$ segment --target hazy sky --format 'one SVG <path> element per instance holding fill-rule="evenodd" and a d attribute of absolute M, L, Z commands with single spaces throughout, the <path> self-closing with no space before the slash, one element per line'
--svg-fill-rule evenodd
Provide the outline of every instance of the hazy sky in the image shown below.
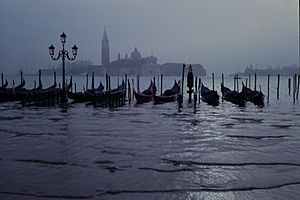
<path fill-rule="evenodd" d="M 104 26 L 106 25 L 111 48 L 110 53 L 112 59 L 116 59 L 118 51 L 124 58 L 125 52 L 130 53 L 136 45 L 141 53 L 148 56 L 152 53 L 157 56 L 159 63 L 171 62 L 200 63 L 210 72 L 233 72 L 237 70 L 243 70 L 246 65 L 258 63 L 258 66 L 273 65 L 298 64 L 298 0 L 292 0 L 0 0 L 0 72 L 15 73 L 18 68 L 28 69 L 33 67 L 58 65 L 58 63 L 51 60 L 48 54 L 48 47 L 52 42 L 56 47 L 60 47 L 59 35 L 64 31 L 67 35 L 67 45 L 69 49 L 75 42 L 79 47 L 79 54 L 78 59 L 89 59 L 95 64 L 101 63 L 101 42 Z"/>

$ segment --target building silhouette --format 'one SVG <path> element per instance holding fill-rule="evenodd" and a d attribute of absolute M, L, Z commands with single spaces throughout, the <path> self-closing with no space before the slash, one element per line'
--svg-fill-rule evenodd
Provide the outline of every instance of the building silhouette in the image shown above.
<path fill-rule="evenodd" d="M 130 53 L 125 52 L 122 57 L 120 53 L 116 54 L 116 59 L 110 60 L 110 52 L 109 41 L 106 29 L 106 27 L 104 27 L 101 49 L 101 65 L 95 65 L 90 61 L 76 61 L 72 63 L 67 63 L 66 73 L 72 75 L 83 75 L 87 73 L 94 73 L 97 75 L 103 76 L 107 73 L 113 76 L 123 76 L 124 74 L 131 75 L 143 75 L 150 76 L 163 74 L 167 76 L 181 76 L 182 70 L 182 63 L 175 63 L 171 62 L 162 64 L 158 64 L 158 59 L 152 54 L 149 56 L 143 56 L 136 46 L 134 48 L 132 52 Z M 201 64 L 192 64 L 194 74 L 198 76 L 206 76 L 206 71 Z M 61 72 L 55 68 L 43 69 L 43 73 L 52 75 L 54 71 L 58 71 L 59 74 Z"/>
<path fill-rule="evenodd" d="M 102 60 L 101 64 L 103 65 L 106 65 L 110 63 L 109 50 L 109 42 L 106 30 L 106 27 L 104 27 L 104 30 L 102 42 L 102 47 L 101 51 L 102 49 L 101 62 Z"/>

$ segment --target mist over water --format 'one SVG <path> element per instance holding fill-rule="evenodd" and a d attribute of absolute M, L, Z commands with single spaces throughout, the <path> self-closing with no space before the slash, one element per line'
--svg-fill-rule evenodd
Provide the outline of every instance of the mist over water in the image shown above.
<path fill-rule="evenodd" d="M 70 104 L 67 108 L 53 107 L 23 107 L 16 103 L 0 103 L 0 143 L 1 147 L 0 152 L 0 197 L 4 199 L 147 199 L 297 199 L 299 195 L 300 173 L 299 101 L 293 104 L 287 90 L 287 77 L 281 78 L 280 100 L 276 100 L 276 78 L 271 76 L 270 103 L 263 108 L 259 108 L 249 103 L 243 108 L 221 101 L 219 106 L 214 107 L 202 102 L 198 105 L 196 114 L 193 113 L 193 108 L 186 103 L 187 97 L 185 96 L 183 112 L 178 112 L 176 103 L 157 105 L 150 103 L 139 105 L 130 104 L 116 109 L 96 108 L 82 104 Z M 164 77 L 164 89 L 170 88 L 177 77 Z M 258 76 L 258 81 L 265 95 L 267 78 Z M 148 86 L 151 77 L 140 77 L 141 89 Z M 85 77 L 73 77 L 78 86 L 85 83 Z M 42 77 L 45 87 L 52 84 L 52 77 Z M 204 83 L 211 88 L 211 77 L 202 77 Z M 232 88 L 232 77 L 226 77 L 225 85 Z M 220 78 L 216 77 L 216 88 L 220 95 Z M 25 80 L 29 83 L 35 78 L 25 76 Z M 117 84 L 117 77 L 112 77 L 112 83 Z M 105 77 L 96 77 L 96 83 Z"/>

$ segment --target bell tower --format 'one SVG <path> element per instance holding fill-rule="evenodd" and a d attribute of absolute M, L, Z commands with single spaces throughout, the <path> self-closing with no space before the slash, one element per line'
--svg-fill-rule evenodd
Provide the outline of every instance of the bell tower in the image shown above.
<path fill-rule="evenodd" d="M 102 65 L 104 65 L 109 64 L 110 60 L 109 62 L 110 58 L 109 60 L 109 41 L 107 36 L 106 27 L 105 25 L 104 30 L 102 42 L 102 58 L 101 56 L 102 60 L 101 58 L 102 63 L 101 61 Z"/>

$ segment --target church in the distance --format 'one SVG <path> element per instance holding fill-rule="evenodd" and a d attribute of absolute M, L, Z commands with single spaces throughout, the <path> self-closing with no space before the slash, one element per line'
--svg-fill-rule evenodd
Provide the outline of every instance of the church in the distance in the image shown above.
<path fill-rule="evenodd" d="M 160 66 L 157 62 L 157 58 L 152 55 L 148 57 L 142 57 L 136 46 L 134 49 L 131 53 L 129 57 L 127 53 L 122 58 L 119 52 L 117 56 L 116 60 L 110 61 L 110 54 L 109 41 L 107 33 L 106 28 L 104 28 L 103 39 L 102 37 L 101 56 L 101 66 L 100 66 L 102 73 L 108 73 L 112 75 L 129 74 L 151 75 L 160 73 Z"/>
<path fill-rule="evenodd" d="M 158 58 L 152 55 L 148 56 L 143 56 L 136 46 L 129 55 L 126 52 L 122 57 L 119 52 L 116 58 L 111 61 L 109 39 L 106 28 L 104 29 L 101 46 L 101 53 L 98 54 L 101 56 L 101 65 L 94 65 L 91 61 L 87 60 L 79 61 L 75 61 L 71 63 L 67 63 L 66 72 L 69 75 L 82 75 L 93 72 L 99 76 L 104 76 L 106 72 L 112 76 L 122 76 L 126 74 L 131 75 L 138 75 L 151 76 L 158 75 L 162 74 L 166 76 L 181 76 L 182 70 L 182 63 L 178 63 L 170 62 L 162 64 L 158 64 Z M 206 76 L 206 71 L 201 64 L 192 64 L 193 68 L 193 71 L 196 76 Z M 54 71 L 61 71 L 54 68 L 44 69 L 43 72 L 45 74 L 50 74 L 52 75 Z"/>

